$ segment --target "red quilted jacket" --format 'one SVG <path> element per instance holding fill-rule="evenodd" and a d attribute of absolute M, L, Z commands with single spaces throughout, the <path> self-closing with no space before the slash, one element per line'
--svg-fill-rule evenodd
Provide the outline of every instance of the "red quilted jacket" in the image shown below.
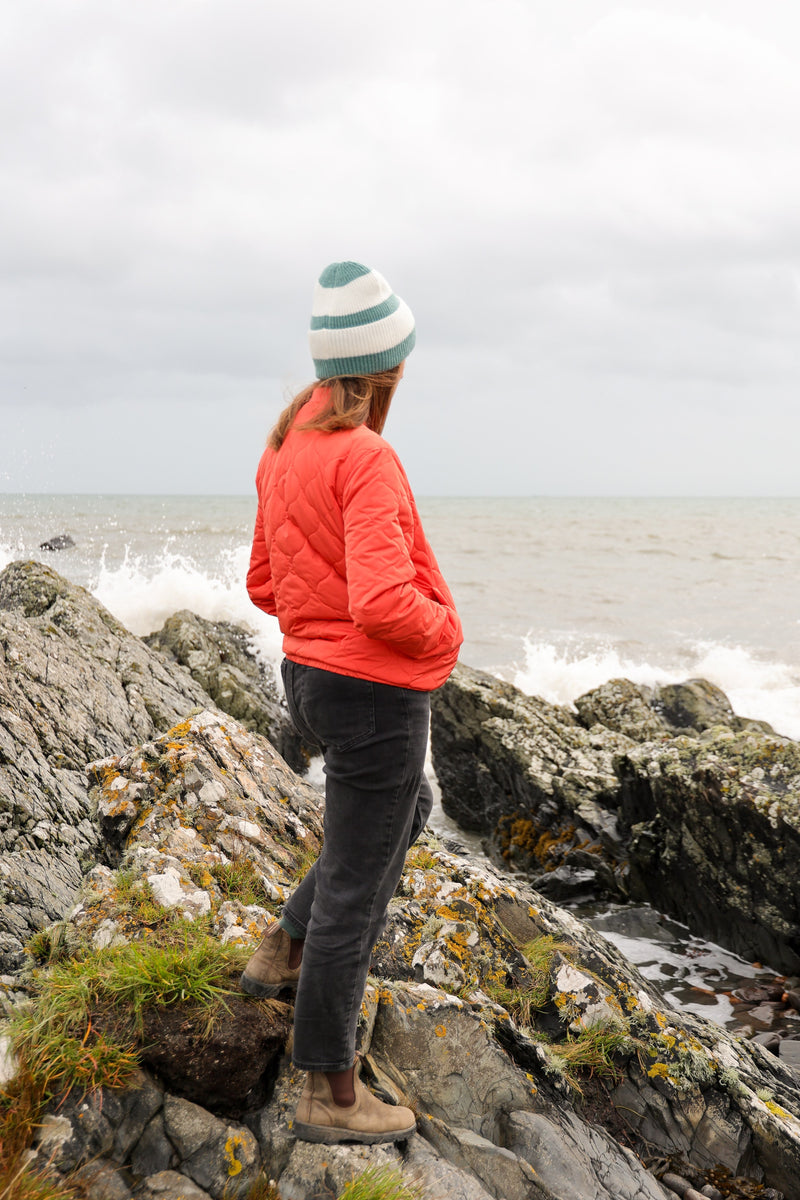
<path fill-rule="evenodd" d="M 463 637 L 454 602 L 423 531 L 411 489 L 396 453 L 384 439 L 364 426 L 335 432 L 291 429 L 279 451 L 265 450 L 257 472 L 258 509 L 247 587 L 254 604 L 278 617 L 284 637 L 284 652 L 289 659 L 342 674 L 424 691 L 439 687 L 452 672 Z M 327 389 L 319 387 L 301 411 L 295 423 L 302 424 L 325 403 Z"/>

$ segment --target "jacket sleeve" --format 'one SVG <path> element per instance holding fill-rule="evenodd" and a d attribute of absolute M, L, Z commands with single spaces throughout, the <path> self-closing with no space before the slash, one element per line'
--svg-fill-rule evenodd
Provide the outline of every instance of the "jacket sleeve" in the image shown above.
<path fill-rule="evenodd" d="M 460 622 L 449 593 L 438 598 L 426 596 L 415 584 L 416 570 L 407 545 L 400 518 L 401 508 L 407 504 L 405 479 L 391 449 L 384 443 L 361 457 L 349 472 L 343 490 L 343 512 L 349 611 L 356 627 L 367 636 L 386 642 L 411 657 L 424 657 L 438 650 L 445 654 L 457 649 L 462 639 Z"/>
<path fill-rule="evenodd" d="M 265 539 L 262 507 L 259 501 L 250 561 L 246 582 L 247 589 L 253 603 L 264 611 L 272 615 L 277 615 L 268 546 Z"/>

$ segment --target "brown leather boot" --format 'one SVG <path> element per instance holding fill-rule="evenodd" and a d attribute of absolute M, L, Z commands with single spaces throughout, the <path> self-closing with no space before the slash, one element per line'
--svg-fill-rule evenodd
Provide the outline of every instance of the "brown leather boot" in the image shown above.
<path fill-rule="evenodd" d="M 415 1132 L 416 1119 L 412 1109 L 387 1104 L 376 1098 L 360 1081 L 357 1067 L 354 1079 L 355 1102 L 347 1107 L 338 1106 L 333 1099 L 330 1085 L 324 1073 L 308 1073 L 304 1090 L 299 1101 L 292 1130 L 300 1140 L 328 1144 L 346 1141 L 370 1144 L 403 1140 Z"/>
<path fill-rule="evenodd" d="M 300 966 L 289 967 L 290 955 L 293 949 L 293 939 L 276 921 L 269 927 L 256 950 L 249 960 L 240 979 L 240 988 L 249 994 L 259 997 L 274 997 L 284 990 L 296 991 L 300 973 Z"/>

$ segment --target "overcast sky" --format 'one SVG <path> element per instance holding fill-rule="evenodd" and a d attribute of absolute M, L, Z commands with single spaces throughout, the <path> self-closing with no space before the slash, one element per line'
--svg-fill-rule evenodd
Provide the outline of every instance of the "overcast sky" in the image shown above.
<path fill-rule="evenodd" d="M 402 4 L 244 0 L 4 0 L 0 49 L 1 186 L 0 191 L 0 491 L 248 492 L 267 431 L 289 393 L 312 377 L 306 334 L 314 279 L 331 260 L 356 259 L 381 271 L 416 314 L 418 340 L 386 428 L 419 494 L 800 494 L 800 6 L 790 0 L 677 0 L 621 4 L 597 0 L 407 0 Z"/>

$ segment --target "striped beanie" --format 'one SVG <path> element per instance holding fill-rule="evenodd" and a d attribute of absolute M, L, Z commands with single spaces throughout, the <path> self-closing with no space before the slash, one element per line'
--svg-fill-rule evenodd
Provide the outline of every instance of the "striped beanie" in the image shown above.
<path fill-rule="evenodd" d="M 317 378 L 322 380 L 336 376 L 368 375 L 390 369 L 404 360 L 415 345 L 415 329 L 413 316 L 407 305 L 397 296 L 380 273 L 356 262 L 340 262 L 329 265 L 320 276 L 314 292 L 309 341 Z"/>

